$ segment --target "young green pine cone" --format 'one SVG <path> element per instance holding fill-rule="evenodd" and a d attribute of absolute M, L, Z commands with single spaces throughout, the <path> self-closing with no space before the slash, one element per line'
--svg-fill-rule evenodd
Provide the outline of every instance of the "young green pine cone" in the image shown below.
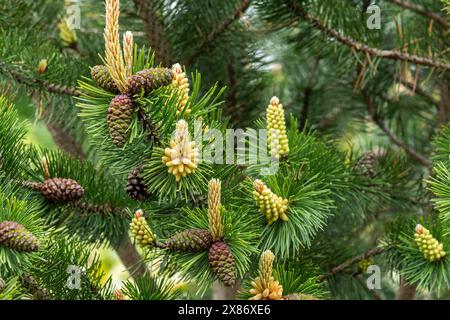
<path fill-rule="evenodd" d="M 2 221 L 0 224 L 0 245 L 6 246 L 19 252 L 29 252 L 38 251 L 40 246 L 39 241 L 34 235 L 23 226 L 15 222 L 11 221 Z"/>
<path fill-rule="evenodd" d="M 226 243 L 221 241 L 216 241 L 218 242 L 213 243 L 208 252 L 210 266 L 220 281 L 224 283 L 227 286 L 232 286 L 235 284 L 236 276 L 236 270 L 235 261 L 232 253 L 230 249 Z"/>
<path fill-rule="evenodd" d="M 267 118 L 268 140 L 271 155 L 277 158 L 287 155 L 289 152 L 289 147 L 286 128 L 284 110 L 282 105 L 277 97 L 272 97 L 269 105 L 267 108 L 267 112 L 266 116 Z"/>
<path fill-rule="evenodd" d="M 178 106 L 177 115 L 184 111 L 184 113 L 187 117 L 191 113 L 191 109 L 185 109 L 189 96 L 189 84 L 188 79 L 180 64 L 178 63 L 172 66 L 173 76 L 172 85 L 177 88 L 181 96 L 181 100 Z"/>
<path fill-rule="evenodd" d="M 143 169 L 142 165 L 136 168 L 128 175 L 127 182 L 125 189 L 130 198 L 139 201 L 147 200 L 150 196 L 150 194 L 141 175 Z"/>
<path fill-rule="evenodd" d="M 311 295 L 299 293 L 292 293 L 283 297 L 284 300 L 320 300 L 315 297 Z"/>
<path fill-rule="evenodd" d="M 131 98 L 127 95 L 118 95 L 112 99 L 108 108 L 107 121 L 109 132 L 110 137 L 113 143 L 119 148 L 123 147 L 126 141 L 129 134 L 128 130 L 131 124 L 132 118 L 132 114 L 134 110 L 134 104 Z"/>
<path fill-rule="evenodd" d="M 156 242 L 156 237 L 153 233 L 144 216 L 142 210 L 137 210 L 130 224 L 130 228 L 131 232 L 135 238 L 138 245 L 144 248 L 149 247 L 153 247 Z"/>
<path fill-rule="evenodd" d="M 178 183 L 182 177 L 185 177 L 189 174 L 193 173 L 196 169 L 199 161 L 198 156 L 198 150 L 195 146 L 195 142 L 189 140 L 189 135 L 187 122 L 184 120 L 177 121 L 175 137 L 170 143 L 170 148 L 165 148 L 164 155 L 162 158 L 162 162 L 168 167 L 168 172 L 174 175 Z"/>
<path fill-rule="evenodd" d="M 148 69 L 144 69 L 129 77 L 126 84 L 127 89 L 129 94 L 133 95 L 141 93 L 142 91 L 147 94 L 154 90 L 172 83 L 173 73 L 171 69 L 165 68 L 150 68 Z"/>
<path fill-rule="evenodd" d="M 53 178 L 45 180 L 43 183 L 29 182 L 25 183 L 25 185 L 39 192 L 48 200 L 52 202 L 59 203 L 65 203 L 78 200 L 83 197 L 85 191 L 82 186 L 78 184 L 78 182 L 72 179 L 58 178 Z"/>
<path fill-rule="evenodd" d="M 198 229 L 190 229 L 177 233 L 167 240 L 166 244 L 167 248 L 171 251 L 188 252 L 195 252 L 207 250 L 211 247 L 213 240 L 211 234 L 208 230 Z"/>
<path fill-rule="evenodd" d="M 415 229 L 415 241 L 425 258 L 431 262 L 439 260 L 444 257 L 446 253 L 443 248 L 443 244 L 439 243 L 432 235 L 429 230 L 422 226 L 423 225 L 418 224 Z"/>
<path fill-rule="evenodd" d="M 253 182 L 254 189 L 253 193 L 255 201 L 259 207 L 262 214 L 266 216 L 269 224 L 271 224 L 279 219 L 286 221 L 288 220 L 286 213 L 288 206 L 288 200 L 274 194 L 261 180 L 258 179 Z"/>
<path fill-rule="evenodd" d="M 97 83 L 97 85 L 104 89 L 114 93 L 118 93 L 119 91 L 114 81 L 108 72 L 106 66 L 100 65 L 95 65 L 91 70 L 91 76 L 93 80 Z"/>

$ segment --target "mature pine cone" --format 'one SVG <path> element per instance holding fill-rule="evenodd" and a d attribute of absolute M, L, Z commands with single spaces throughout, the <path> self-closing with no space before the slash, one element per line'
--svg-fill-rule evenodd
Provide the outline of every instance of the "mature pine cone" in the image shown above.
<path fill-rule="evenodd" d="M 146 186 L 144 181 L 140 175 L 141 175 L 143 169 L 142 166 L 140 166 L 136 168 L 128 175 L 127 182 L 125 189 L 129 196 L 131 198 L 138 201 L 142 201 L 150 197 L 150 194 Z"/>
<path fill-rule="evenodd" d="M 234 258 L 228 245 L 222 241 L 218 241 L 211 246 L 209 250 L 209 263 L 212 269 L 216 274 L 221 281 L 227 286 L 232 286 L 235 284 L 236 276 L 236 270 Z"/>
<path fill-rule="evenodd" d="M 150 93 L 151 91 L 163 86 L 166 86 L 172 83 L 173 73 L 171 69 L 165 68 L 148 68 L 140 71 L 133 75 L 128 78 L 127 83 L 128 93 L 132 95 L 141 93 L 142 90 L 146 94 Z"/>
<path fill-rule="evenodd" d="M 178 233 L 174 235 L 168 239 L 166 245 L 170 251 L 193 252 L 201 251 L 209 249 L 211 246 L 213 241 L 211 233 L 207 230 L 199 229 L 189 229 Z"/>
<path fill-rule="evenodd" d="M 15 222 L 11 221 L 2 221 L 0 224 L 0 244 L 13 249 L 20 252 L 31 252 L 39 250 L 39 240 L 29 231 L 23 226 Z"/>
<path fill-rule="evenodd" d="M 378 159 L 378 154 L 373 151 L 369 151 L 364 153 L 358 161 L 356 165 L 358 172 L 367 177 L 371 178 L 375 176 L 376 175 L 375 166 L 376 162 Z"/>
<path fill-rule="evenodd" d="M 27 185 L 39 192 L 48 200 L 57 203 L 65 203 L 78 200 L 83 197 L 84 193 L 83 187 L 79 185 L 77 181 L 71 179 L 59 178 L 53 178 L 45 180 L 43 183 L 28 183 Z"/>
<path fill-rule="evenodd" d="M 119 90 L 116 85 L 114 81 L 107 70 L 106 66 L 100 65 L 95 65 L 91 70 L 91 76 L 94 81 L 102 88 L 111 92 L 115 93 L 119 93 Z"/>
<path fill-rule="evenodd" d="M 128 130 L 131 123 L 132 115 L 133 110 L 134 112 L 134 105 L 132 99 L 127 95 L 118 95 L 111 100 L 108 110 L 107 120 L 109 131 L 110 137 L 112 141 L 116 146 L 121 147 L 124 145 L 128 135 Z"/>

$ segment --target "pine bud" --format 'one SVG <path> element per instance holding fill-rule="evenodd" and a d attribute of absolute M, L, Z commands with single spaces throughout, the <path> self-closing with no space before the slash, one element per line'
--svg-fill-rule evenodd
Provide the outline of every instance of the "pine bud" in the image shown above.
<path fill-rule="evenodd" d="M 198 156 L 198 150 L 195 146 L 195 141 L 190 142 L 187 122 L 183 120 L 179 120 L 176 126 L 175 138 L 170 143 L 170 148 L 165 148 L 164 155 L 162 158 L 162 162 L 168 167 L 168 172 L 174 175 L 178 183 L 182 177 L 185 177 L 189 174 L 193 173 L 196 169 L 199 161 Z"/>
<path fill-rule="evenodd" d="M 418 224 L 415 229 L 415 241 L 425 258 L 431 262 L 439 260 L 445 256 L 446 252 L 444 251 L 443 244 L 439 243 L 432 235 L 429 230 L 422 226 L 423 225 Z"/>
<path fill-rule="evenodd" d="M 39 241 L 31 232 L 27 230 L 24 226 L 12 221 L 2 221 L 0 224 L 0 244 L 15 250 L 19 252 L 29 252 L 38 251 L 40 246 Z"/>
<path fill-rule="evenodd" d="M 266 216 L 269 224 L 271 224 L 279 219 L 283 221 L 287 221 L 288 219 L 286 213 L 288 206 L 288 200 L 281 197 L 272 192 L 261 180 L 258 179 L 253 182 L 254 189 L 253 193 L 255 201 L 259 207 L 262 214 Z"/>
<path fill-rule="evenodd" d="M 250 300 L 278 300 L 282 299 L 283 287 L 274 279 L 272 275 L 273 267 L 273 263 L 275 256 L 269 249 L 261 255 L 259 263 L 259 276 L 255 280 L 251 282 L 252 288 L 249 292 L 254 295 Z"/>
<path fill-rule="evenodd" d="M 175 88 L 177 88 L 181 96 L 181 100 L 178 106 L 177 115 L 184 111 L 184 113 L 187 117 L 191 113 L 191 109 L 185 109 L 189 96 L 189 84 L 188 79 L 180 64 L 177 63 L 172 66 L 173 77 L 172 84 Z"/>
<path fill-rule="evenodd" d="M 214 241 L 220 240 L 223 236 L 223 227 L 221 219 L 221 184 L 220 180 L 216 179 L 211 179 L 208 185 L 208 211 L 210 231 L 212 235 Z"/>
<path fill-rule="evenodd" d="M 137 210 L 130 224 L 130 230 L 135 238 L 137 243 L 143 248 L 150 247 L 150 248 L 154 246 L 156 242 L 156 237 L 152 231 L 145 218 L 142 210 Z"/>
<path fill-rule="evenodd" d="M 131 31 L 127 31 L 124 35 L 123 40 L 123 48 L 124 54 L 125 66 L 126 74 L 127 78 L 131 76 L 132 75 L 133 59 L 133 48 L 134 44 L 133 35 Z"/>
<path fill-rule="evenodd" d="M 274 96 L 271 98 L 269 106 L 267 108 L 267 112 L 266 116 L 267 118 L 268 140 L 271 155 L 277 158 L 287 155 L 289 152 L 289 147 L 286 128 L 285 120 L 284 109 L 278 98 Z"/>
<path fill-rule="evenodd" d="M 45 59 L 41 59 L 39 62 L 38 66 L 37 71 L 39 74 L 43 74 L 46 71 L 47 67 L 47 60 Z"/>

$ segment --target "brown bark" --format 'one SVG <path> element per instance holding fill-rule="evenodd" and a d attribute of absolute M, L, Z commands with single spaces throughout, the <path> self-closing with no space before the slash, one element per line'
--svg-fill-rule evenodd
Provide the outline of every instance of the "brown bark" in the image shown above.
<path fill-rule="evenodd" d="M 213 300 L 236 300 L 236 298 L 237 292 L 240 287 L 241 283 L 238 279 L 233 287 L 226 287 L 219 281 L 215 281 L 213 284 L 212 288 L 213 296 Z"/>
<path fill-rule="evenodd" d="M 132 277 L 138 277 L 144 275 L 147 269 L 144 262 L 134 246 L 128 236 L 126 236 L 117 244 L 113 246 L 122 262 L 129 272 Z"/>
<path fill-rule="evenodd" d="M 80 144 L 76 141 L 74 137 L 65 130 L 51 122 L 46 122 L 46 126 L 48 130 L 52 136 L 56 145 L 62 150 L 68 154 L 72 156 L 83 160 L 86 156 Z"/>
<path fill-rule="evenodd" d="M 401 278 L 399 287 L 397 291 L 395 296 L 395 300 L 414 300 L 416 292 L 416 286 L 414 285 L 409 284 L 402 278 Z"/>

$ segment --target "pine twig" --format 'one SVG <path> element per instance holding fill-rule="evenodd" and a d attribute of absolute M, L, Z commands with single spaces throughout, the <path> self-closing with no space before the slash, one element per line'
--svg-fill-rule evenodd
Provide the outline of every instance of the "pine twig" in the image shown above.
<path fill-rule="evenodd" d="M 450 24 L 447 19 L 443 16 L 437 13 L 428 11 L 424 6 L 417 4 L 411 2 L 407 0 L 387 0 L 405 9 L 411 10 L 419 14 L 435 21 L 441 25 L 445 30 L 449 29 L 450 25 Z"/>
<path fill-rule="evenodd" d="M 240 18 L 245 12 L 249 7 L 251 3 L 251 0 L 242 0 L 240 5 L 236 9 L 233 15 L 227 18 L 216 26 L 216 27 L 212 29 L 205 39 L 201 42 L 189 57 L 185 60 L 184 64 L 187 68 L 198 56 L 202 54 L 213 41 L 229 27 L 232 23 Z"/>
<path fill-rule="evenodd" d="M 410 156 L 416 160 L 425 167 L 430 168 L 432 164 L 426 157 L 410 146 L 403 141 L 384 124 L 383 120 L 379 117 L 372 99 L 366 88 L 363 92 L 364 99 L 367 105 L 368 112 L 371 118 L 376 125 L 387 135 L 391 142 L 401 148 Z"/>
<path fill-rule="evenodd" d="M 397 49 L 387 50 L 370 47 L 363 43 L 357 41 L 350 37 L 344 35 L 338 31 L 328 26 L 318 18 L 308 13 L 297 3 L 293 0 L 285 0 L 288 7 L 293 13 L 310 24 L 317 29 L 341 43 L 358 52 L 362 52 L 369 55 L 387 59 L 405 61 L 415 64 L 442 69 L 450 70 L 450 63 L 444 62 L 421 56 L 414 55 L 396 50 Z"/>
<path fill-rule="evenodd" d="M 24 85 L 29 86 L 37 86 L 51 93 L 55 93 L 57 94 L 77 97 L 81 94 L 76 88 L 54 83 L 40 79 L 36 78 L 27 78 L 15 70 L 10 69 L 4 62 L 0 60 L 0 69 L 3 73 L 8 74 L 17 82 Z"/>
<path fill-rule="evenodd" d="M 348 267 L 353 264 L 361 261 L 362 260 L 367 259 L 376 255 L 380 254 L 386 250 L 385 248 L 381 247 L 375 247 L 359 255 L 345 261 L 339 265 L 333 268 L 330 272 L 323 274 L 319 277 L 320 280 L 324 280 L 327 278 L 343 271 Z"/>

